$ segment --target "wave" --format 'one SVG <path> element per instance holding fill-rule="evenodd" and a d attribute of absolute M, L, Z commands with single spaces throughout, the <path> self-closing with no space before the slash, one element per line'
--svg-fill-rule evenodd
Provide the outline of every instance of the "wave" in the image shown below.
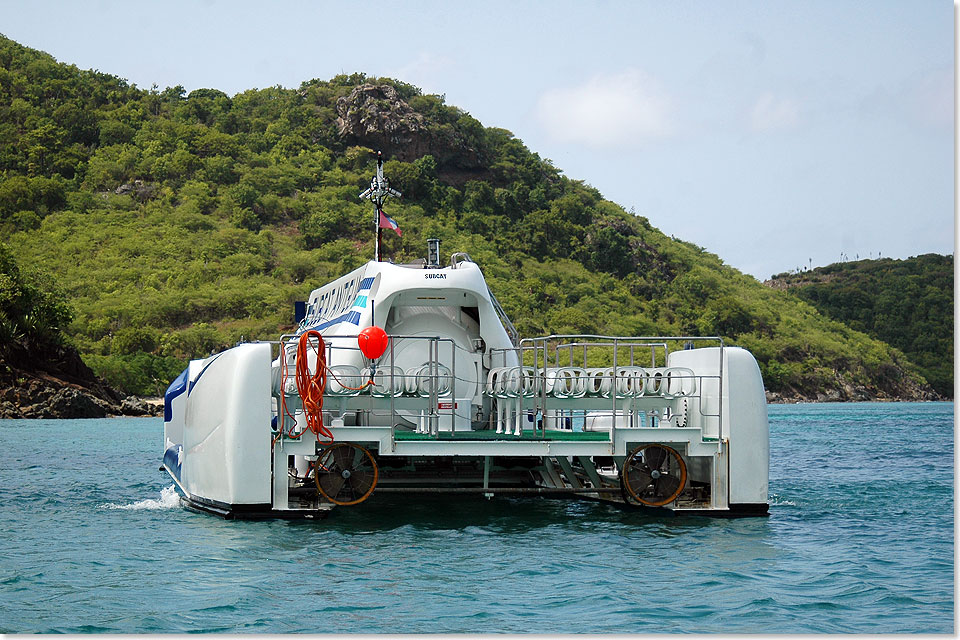
<path fill-rule="evenodd" d="M 176 491 L 175 486 L 171 485 L 162 489 L 160 495 L 160 499 L 145 499 L 129 504 L 116 504 L 110 503 L 102 505 L 100 507 L 106 509 L 129 510 L 161 510 L 179 507 L 180 503 L 180 497 Z"/>

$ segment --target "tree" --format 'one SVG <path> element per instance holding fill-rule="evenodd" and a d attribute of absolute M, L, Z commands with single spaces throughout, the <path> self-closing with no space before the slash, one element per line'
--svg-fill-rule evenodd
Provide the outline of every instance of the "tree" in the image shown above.
<path fill-rule="evenodd" d="M 28 357 L 32 351 L 58 345 L 62 342 L 62 330 L 71 319 L 72 315 L 62 296 L 50 281 L 38 275 L 24 275 L 6 244 L 0 243 L 0 358 L 16 361 Z"/>
<path fill-rule="evenodd" d="M 587 244 L 587 249 L 591 265 L 596 269 L 622 277 L 633 271 L 629 240 L 619 231 L 610 226 L 603 226 L 589 234 Z"/>

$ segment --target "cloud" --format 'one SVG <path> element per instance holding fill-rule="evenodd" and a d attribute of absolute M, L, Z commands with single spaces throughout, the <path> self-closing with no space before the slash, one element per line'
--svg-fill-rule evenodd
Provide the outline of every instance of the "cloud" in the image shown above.
<path fill-rule="evenodd" d="M 562 142 L 573 142 L 596 148 L 609 148 L 640 144 L 649 140 L 670 135 L 675 129 L 671 116 L 671 100 L 656 79 L 637 69 L 629 69 L 621 73 L 612 75 L 597 75 L 578 86 L 548 90 L 539 97 L 535 116 L 553 139 Z"/>
<path fill-rule="evenodd" d="M 755 131 L 768 131 L 794 128 L 799 122 L 799 107 L 797 103 L 789 98 L 776 96 L 768 91 L 762 95 L 754 105 L 750 113 L 750 124 Z"/>

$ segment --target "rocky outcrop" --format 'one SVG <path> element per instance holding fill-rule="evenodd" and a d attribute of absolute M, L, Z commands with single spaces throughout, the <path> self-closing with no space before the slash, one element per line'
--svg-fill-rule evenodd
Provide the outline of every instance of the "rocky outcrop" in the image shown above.
<path fill-rule="evenodd" d="M 387 84 L 373 84 L 367 83 L 356 87 L 349 95 L 339 98 L 336 103 L 337 123 L 340 135 L 347 144 L 363 146 L 383 151 L 385 156 L 407 162 L 411 162 L 426 155 L 433 156 L 441 170 L 459 170 L 471 175 L 482 169 L 482 160 L 480 151 L 470 145 L 455 126 L 430 126 L 424 116 L 417 112 L 402 98 L 394 87 Z"/>
<path fill-rule="evenodd" d="M 158 188 L 156 184 L 152 183 L 147 183 L 140 179 L 136 179 L 131 183 L 123 183 L 113 192 L 117 195 L 131 195 L 141 202 L 145 202 L 155 196 L 158 192 Z"/>
<path fill-rule="evenodd" d="M 846 380 L 838 372 L 835 384 L 815 392 L 805 392 L 792 388 L 774 392 L 766 391 L 767 402 L 777 404 L 807 402 L 858 402 L 881 401 L 937 401 L 943 399 L 928 385 L 920 384 L 911 376 L 903 375 L 898 380 L 889 382 L 884 386 L 857 384 Z"/>
<path fill-rule="evenodd" d="M 118 405 L 96 395 L 89 390 L 57 380 L 38 378 L 27 379 L 21 378 L 13 385 L 0 390 L 0 418 L 100 418 L 121 413 Z"/>
<path fill-rule="evenodd" d="M 93 373 L 75 350 L 65 345 L 50 350 L 42 358 L 22 352 L 5 361 L 0 361 L 0 418 L 51 418 L 55 419 L 98 418 L 121 415 L 137 416 L 162 415 L 162 404 L 150 403 L 134 397 L 124 398 Z"/>
<path fill-rule="evenodd" d="M 423 147 L 429 146 L 424 135 L 427 129 L 425 119 L 401 99 L 396 89 L 388 85 L 365 84 L 355 88 L 349 95 L 339 98 L 336 105 L 339 134 L 349 142 L 382 150 L 389 156 L 409 162 L 425 154 Z"/>
<path fill-rule="evenodd" d="M 120 406 L 123 415 L 128 416 L 163 416 L 163 398 L 142 398 L 135 396 L 128 396 L 123 401 Z"/>
<path fill-rule="evenodd" d="M 16 380 L 0 384 L 0 419 L 19 418 L 23 419 L 44 418 L 55 419 L 100 418 L 115 416 L 161 416 L 163 412 L 162 400 L 150 400 L 129 396 L 118 402 L 103 398 L 90 389 L 45 376 L 27 378 L 21 377 Z"/>

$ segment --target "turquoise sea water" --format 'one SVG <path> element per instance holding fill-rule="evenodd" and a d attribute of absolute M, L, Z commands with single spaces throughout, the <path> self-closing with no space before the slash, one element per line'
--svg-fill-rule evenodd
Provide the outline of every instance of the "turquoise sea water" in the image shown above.
<path fill-rule="evenodd" d="M 0 421 L 0 632 L 387 632 L 640 633 L 675 632 L 954 632 L 953 539 L 953 403 L 771 406 L 771 517 L 733 520 L 652 516 L 585 501 L 536 498 L 373 498 L 360 507 L 343 508 L 323 522 L 238 522 L 190 512 L 179 507 L 168 477 L 159 472 L 163 423 L 158 419 Z"/>

